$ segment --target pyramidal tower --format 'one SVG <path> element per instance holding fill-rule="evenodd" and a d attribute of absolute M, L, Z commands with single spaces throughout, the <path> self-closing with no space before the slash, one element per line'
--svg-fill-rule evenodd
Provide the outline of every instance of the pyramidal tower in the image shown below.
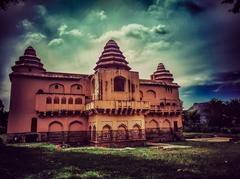
<path fill-rule="evenodd" d="M 111 67 L 120 69 L 124 69 L 128 70 L 132 69 L 128 66 L 128 62 L 125 60 L 125 56 L 122 53 L 119 47 L 115 41 L 113 40 L 109 40 L 106 44 L 103 51 L 96 64 L 98 65 L 93 69 L 96 70 L 100 68 L 106 68 Z"/>
<path fill-rule="evenodd" d="M 159 63 L 156 71 L 151 75 L 151 79 L 156 81 L 160 81 L 168 83 L 172 83 L 173 81 L 173 76 L 170 72 L 170 71 L 165 69 L 165 66 L 161 63 Z"/>

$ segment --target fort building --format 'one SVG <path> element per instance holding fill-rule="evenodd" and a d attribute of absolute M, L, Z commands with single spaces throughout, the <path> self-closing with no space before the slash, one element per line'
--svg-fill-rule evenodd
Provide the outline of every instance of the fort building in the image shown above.
<path fill-rule="evenodd" d="M 128 64 L 117 43 L 113 40 L 109 40 L 105 46 L 101 55 L 96 63 L 94 70 L 94 74 L 79 74 L 52 72 L 47 72 L 37 55 L 35 50 L 30 46 L 25 50 L 24 55 L 19 57 L 19 59 L 12 68 L 12 73 L 10 74 L 11 86 L 10 107 L 7 132 L 9 141 L 16 139 L 22 142 L 40 141 L 57 143 L 82 144 L 88 144 L 96 146 L 133 146 L 142 145 L 147 141 L 170 141 L 177 140 L 182 138 L 182 104 L 179 98 L 179 85 L 173 82 L 173 75 L 166 69 L 162 63 L 157 66 L 157 70 L 151 75 L 151 79 L 140 79 L 138 72 L 132 71 Z"/>

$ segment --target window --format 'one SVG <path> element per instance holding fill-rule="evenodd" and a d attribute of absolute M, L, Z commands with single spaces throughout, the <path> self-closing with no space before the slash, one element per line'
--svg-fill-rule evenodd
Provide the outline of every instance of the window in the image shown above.
<path fill-rule="evenodd" d="M 73 94 L 81 94 L 83 90 L 82 91 L 82 86 L 79 84 L 73 84 L 72 86 L 71 84 L 70 92 Z"/>
<path fill-rule="evenodd" d="M 31 125 L 31 132 L 37 132 L 37 118 L 32 118 Z"/>
<path fill-rule="evenodd" d="M 114 78 L 114 91 L 123 91 L 121 92 L 125 91 L 125 81 L 126 81 L 124 77 L 118 76 Z"/>
<path fill-rule="evenodd" d="M 45 92 L 41 89 L 40 88 L 37 92 L 37 94 L 43 94 Z"/>
<path fill-rule="evenodd" d="M 64 96 L 61 100 L 61 104 L 66 104 L 66 98 Z"/>
<path fill-rule="evenodd" d="M 52 98 L 51 97 L 47 97 L 46 99 L 46 103 L 49 104 L 53 103 L 52 102 Z"/>
<path fill-rule="evenodd" d="M 50 85 L 49 88 L 49 92 L 52 93 L 64 93 L 64 86 L 62 84 L 56 83 L 54 83 Z"/>
<path fill-rule="evenodd" d="M 73 104 L 73 98 L 70 97 L 68 100 L 68 104 Z"/>
<path fill-rule="evenodd" d="M 151 99 L 155 99 L 156 97 L 156 92 L 153 90 L 148 90 L 147 92 L 147 96 Z"/>
<path fill-rule="evenodd" d="M 82 104 L 82 99 L 80 98 L 76 98 L 75 100 L 75 104 Z"/>
<path fill-rule="evenodd" d="M 54 100 L 54 104 L 59 104 L 59 97 L 55 97 Z"/>

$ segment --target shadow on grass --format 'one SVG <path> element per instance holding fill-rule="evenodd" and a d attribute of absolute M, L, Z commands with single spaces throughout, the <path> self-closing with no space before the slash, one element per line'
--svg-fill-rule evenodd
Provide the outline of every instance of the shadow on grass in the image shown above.
<path fill-rule="evenodd" d="M 175 156 L 170 156 L 176 154 L 166 153 L 160 150 L 158 151 L 150 149 L 141 149 L 127 152 L 125 151 L 115 151 L 111 153 L 107 150 L 101 149 L 86 149 L 73 151 L 57 151 L 53 149 L 52 150 L 45 148 L 30 148 L 15 146 L 5 146 L 0 148 L 0 174 L 1 178 L 206 178 L 211 175 L 218 176 L 218 178 L 225 178 L 224 174 L 228 174 L 233 178 L 239 176 L 239 170 L 238 173 L 232 174 L 228 170 L 222 174 L 214 171 L 206 177 L 206 170 L 203 172 L 197 169 L 202 169 L 204 164 L 200 163 L 199 166 L 190 166 L 191 163 L 178 162 L 178 158 L 183 157 L 185 161 L 194 160 L 192 164 L 197 165 L 199 157 L 194 156 L 194 154 L 188 155 L 187 152 L 181 154 L 184 150 L 178 150 L 178 154 Z M 140 153 L 142 152 L 144 156 L 144 152 L 149 152 L 150 157 L 138 157 L 135 153 Z M 189 150 L 187 151 L 191 152 L 193 151 Z"/>

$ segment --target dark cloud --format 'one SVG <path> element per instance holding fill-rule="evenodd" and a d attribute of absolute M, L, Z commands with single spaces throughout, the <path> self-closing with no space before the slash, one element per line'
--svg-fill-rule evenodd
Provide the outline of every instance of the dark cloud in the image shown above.
<path fill-rule="evenodd" d="M 203 96 L 223 98 L 234 97 L 240 97 L 240 71 L 236 71 L 234 72 L 226 72 L 214 73 L 209 81 L 203 84 L 197 84 L 192 86 L 186 87 L 182 89 L 183 94 L 190 90 L 191 90 L 193 96 Z"/>
<path fill-rule="evenodd" d="M 175 5 L 174 5 L 176 9 L 182 9 L 186 10 L 190 13 L 193 14 L 193 15 L 198 14 L 205 11 L 207 9 L 204 6 L 200 5 L 194 1 L 190 0 L 183 0 L 181 1 L 177 1 Z"/>
<path fill-rule="evenodd" d="M 223 83 L 226 82 L 224 83 L 229 82 L 235 82 L 239 81 L 240 83 L 240 71 L 235 71 L 231 72 L 224 72 L 218 73 L 213 76 L 213 82 L 221 82 Z"/>

